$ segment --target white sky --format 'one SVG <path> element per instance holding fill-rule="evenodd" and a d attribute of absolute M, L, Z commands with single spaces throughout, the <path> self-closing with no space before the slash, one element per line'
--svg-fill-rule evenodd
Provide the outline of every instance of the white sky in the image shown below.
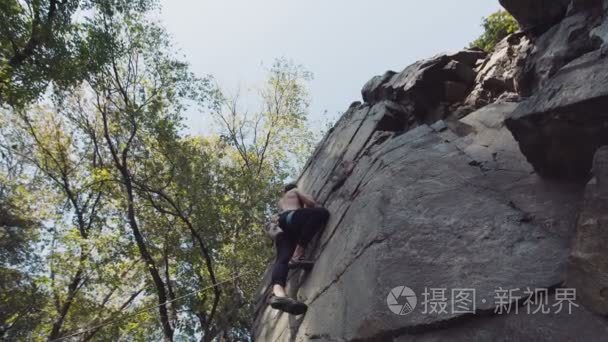
<path fill-rule="evenodd" d="M 310 87 L 312 99 L 311 120 L 321 122 L 325 110 L 333 121 L 352 102 L 361 98 L 360 89 L 368 79 L 389 69 L 399 71 L 416 60 L 429 57 L 441 52 L 461 49 L 481 34 L 481 18 L 500 8 L 497 0 L 426 0 L 422 1 L 400 0 L 161 0 L 162 8 L 161 20 L 174 39 L 176 45 L 191 63 L 193 71 L 200 75 L 211 74 L 227 89 L 234 90 L 238 87 L 243 91 L 261 82 L 265 75 L 263 64 L 269 66 L 275 58 L 284 56 L 305 67 L 315 75 Z M 207 115 L 190 110 L 185 114 L 192 133 L 209 132 L 210 121 Z"/>

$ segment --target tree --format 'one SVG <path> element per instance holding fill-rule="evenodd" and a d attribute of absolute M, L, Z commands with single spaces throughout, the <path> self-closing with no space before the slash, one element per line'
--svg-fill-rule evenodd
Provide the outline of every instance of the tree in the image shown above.
<path fill-rule="evenodd" d="M 483 19 L 482 27 L 484 28 L 483 34 L 477 39 L 470 44 L 470 47 L 476 47 L 488 52 L 492 52 L 496 44 L 510 34 L 516 32 L 519 28 L 517 21 L 507 12 L 503 10 L 500 10 Z"/>
<path fill-rule="evenodd" d="M 262 173 L 264 168 L 270 166 L 296 175 L 314 146 L 317 136 L 310 131 L 307 120 L 308 110 L 310 101 L 306 83 L 312 79 L 312 74 L 299 65 L 293 63 L 285 58 L 278 58 L 268 72 L 268 76 L 262 88 L 257 91 L 260 101 L 260 109 L 251 112 L 240 109 L 240 99 L 238 91 L 234 96 L 227 95 L 220 90 L 216 97 L 216 105 L 213 110 L 222 130 L 223 138 L 237 149 L 245 167 L 256 176 Z"/>
<path fill-rule="evenodd" d="M 0 20 L 3 24 L 0 28 L 0 105 L 23 106 L 43 95 L 51 83 L 59 90 L 75 86 L 88 75 L 95 72 L 109 61 L 109 55 L 106 48 L 112 40 L 99 24 L 98 15 L 132 17 L 137 14 L 142 15 L 156 7 L 156 0 L 120 0 L 116 1 L 84 0 L 5 0 L 0 3 Z"/>
<path fill-rule="evenodd" d="M 221 267 L 238 274 L 243 270 L 257 269 L 257 274 L 262 274 L 272 250 L 265 242 L 261 226 L 264 217 L 274 210 L 280 189 L 288 177 L 298 174 L 318 137 L 312 133 L 308 125 L 309 96 L 306 83 L 312 79 L 312 74 L 302 67 L 285 58 L 279 58 L 273 63 L 263 84 L 257 91 L 259 107 L 243 109 L 239 92 L 231 96 L 218 89 L 213 108 L 213 114 L 220 127 L 220 142 L 229 146 L 224 161 L 232 166 L 225 182 L 229 196 L 222 205 L 229 214 L 222 218 L 223 225 L 222 242 Z M 234 299 L 226 303 L 215 329 L 217 333 L 229 339 L 239 339 L 239 331 L 247 331 L 247 322 L 251 321 L 256 286 L 253 280 L 249 282 L 238 280 L 233 285 Z M 244 293 L 244 298 L 237 297 L 240 292 Z M 242 322 L 239 329 L 235 322 Z"/>
<path fill-rule="evenodd" d="M 32 108 L 27 114 L 19 112 L 13 126 L 11 145 L 2 145 L 3 149 L 19 156 L 26 166 L 24 174 L 36 175 L 32 183 L 47 190 L 47 197 L 40 196 L 39 206 L 46 204 L 55 205 L 55 215 L 47 215 L 48 232 L 42 231 L 44 245 L 45 267 L 33 273 L 37 281 L 52 300 L 47 301 L 48 307 L 41 308 L 47 315 L 46 319 L 35 327 L 31 333 L 42 335 L 48 334 L 49 341 L 69 334 L 85 322 L 108 318 L 108 313 L 116 314 L 125 309 L 137 296 L 124 296 L 126 301 L 116 300 L 117 295 L 131 294 L 132 285 L 124 284 L 131 276 L 128 266 L 133 258 L 127 254 L 124 263 L 114 258 L 125 254 L 117 240 L 111 250 L 105 246 L 116 237 L 108 231 L 107 217 L 110 204 L 104 197 L 108 181 L 99 175 L 102 163 L 102 158 L 94 140 L 90 139 L 60 113 L 72 118 L 79 109 L 81 105 L 64 102 L 61 111 L 57 108 Z M 87 331 L 86 337 L 91 339 L 97 330 Z M 104 297 L 92 295 L 100 292 Z M 48 274 L 43 276 L 42 269 Z"/>
<path fill-rule="evenodd" d="M 180 121 L 175 113 L 167 113 L 164 108 L 178 108 L 183 88 L 171 87 L 180 81 L 184 84 L 191 82 L 179 77 L 187 75 L 185 64 L 165 57 L 168 42 L 162 29 L 145 21 L 142 14 L 131 11 L 111 11 L 110 3 L 120 7 L 119 2 L 100 2 L 88 24 L 104 40 L 97 42 L 107 54 L 107 63 L 100 64 L 85 75 L 89 87 L 74 95 L 67 89 L 57 88 L 56 106 L 48 111 L 15 105 L 13 111 L 19 122 L 15 127 L 14 139 L 3 146 L 5 151 L 17 153 L 21 159 L 31 166 L 29 174 L 41 173 L 58 191 L 58 196 L 66 201 L 58 218 L 52 223 L 47 268 L 50 274 L 47 278 L 41 278 L 53 299 L 52 326 L 41 323 L 36 328 L 38 334 L 47 334 L 50 340 L 73 334 L 75 330 L 86 341 L 101 329 L 88 328 L 119 314 L 141 294 L 141 277 L 134 276 L 135 290 L 129 294 L 120 283 L 131 277 L 130 270 L 139 270 L 132 263 L 133 258 L 124 238 L 110 231 L 119 224 L 121 218 L 126 217 L 138 244 L 139 254 L 157 286 L 163 330 L 167 339 L 171 339 L 172 329 L 166 313 L 166 293 L 160 274 L 137 225 L 131 175 L 130 154 L 135 149 L 131 143 L 138 143 L 140 123 L 147 129 L 162 121 L 174 126 Z M 33 54 L 17 60 L 15 67 L 25 65 L 26 60 L 35 58 Z M 96 106 L 88 106 L 83 102 L 91 102 L 90 94 L 97 95 Z M 45 87 L 50 81 L 58 85 L 58 79 L 44 79 Z M 8 88 L 13 91 L 16 87 L 12 82 Z M 119 220 L 107 220 L 114 214 Z M 106 248 L 112 240 L 114 249 Z M 116 256 L 126 260 L 116 263 Z M 115 129 L 124 125 L 125 130 Z M 130 264 L 131 269 L 121 267 Z M 141 94 L 148 90 L 148 96 Z"/>
<path fill-rule="evenodd" d="M 40 266 L 40 259 L 34 255 L 34 245 L 38 240 L 39 235 L 37 229 L 40 225 L 39 219 L 45 216 L 32 214 L 32 210 L 35 206 L 32 200 L 32 193 L 25 182 L 18 176 L 23 169 L 23 165 L 15 156 L 8 153 L 1 153 L 0 158 L 0 340 L 23 340 L 27 338 L 29 332 L 35 328 L 35 322 L 43 317 L 42 309 L 47 301 L 46 294 L 25 269 L 38 270 Z M 0 123 L 0 129 L 3 141 L 6 137 L 3 123 Z"/>
<path fill-rule="evenodd" d="M 144 182 L 147 176 L 146 170 L 142 169 L 146 159 L 151 155 L 150 146 L 152 141 L 166 137 L 176 140 L 180 119 L 179 113 L 183 108 L 183 100 L 189 97 L 194 100 L 201 101 L 208 81 L 196 78 L 189 72 L 186 64 L 174 59 L 168 53 L 169 43 L 163 29 L 151 23 L 138 23 L 125 25 L 120 18 L 106 17 L 107 33 L 120 39 L 120 44 L 110 47 L 111 63 L 87 82 L 94 95 L 95 99 L 94 105 L 102 126 L 101 143 L 108 158 L 108 165 L 111 175 L 119 182 L 118 195 L 122 197 L 124 213 L 124 219 L 130 228 L 142 260 L 152 280 L 158 300 L 158 311 L 165 340 L 173 340 L 175 325 L 166 302 L 172 299 L 172 291 L 169 279 L 163 279 L 159 258 L 155 258 L 153 250 L 155 246 L 150 243 L 138 212 L 139 197 L 137 191 L 137 182 Z"/>
<path fill-rule="evenodd" d="M 218 334 L 217 326 L 225 320 L 227 308 L 221 305 L 233 295 L 226 289 L 238 285 L 225 283 L 221 288 L 217 285 L 219 280 L 233 277 L 241 269 L 226 268 L 230 263 L 224 252 L 232 241 L 232 229 L 231 220 L 251 207 L 235 207 L 231 205 L 241 190 L 237 189 L 241 174 L 233 168 L 234 163 L 230 156 L 235 156 L 236 152 L 218 139 L 186 138 L 171 143 L 161 140 L 154 150 L 154 158 L 149 158 L 145 168 L 152 171 L 146 183 L 137 183 L 140 191 L 147 196 L 150 204 L 155 210 L 181 222 L 181 230 L 176 223 L 173 230 L 178 236 L 173 242 L 188 247 L 181 250 L 187 260 L 175 260 L 183 265 L 177 284 L 176 293 L 189 293 L 197 288 L 211 288 L 212 291 L 190 298 L 179 306 L 184 320 L 198 321 L 203 341 L 210 341 Z M 258 269 L 260 264 L 255 264 L 249 271 Z M 257 241 L 249 240 L 249 244 L 257 245 Z"/>
<path fill-rule="evenodd" d="M 196 77 L 175 54 L 165 31 L 145 14 L 152 1 L 7 1 L 0 8 L 9 25 L 1 29 L 11 34 L 0 38 L 2 78 L 0 124 L 0 255 L 4 258 L 0 267 L 0 338 L 32 340 L 187 340 L 248 339 L 257 284 L 273 252 L 261 229 L 262 218 L 273 209 L 279 189 L 287 177 L 295 175 L 315 139 L 307 124 L 309 98 L 306 86 L 311 74 L 286 59 L 280 59 L 270 68 L 268 79 L 259 90 L 260 108 L 242 111 L 238 97 L 230 98 L 213 87 L 210 77 Z M 213 115 L 221 124 L 221 134 L 195 138 L 183 134 L 182 113 L 188 104 L 213 109 Z"/>

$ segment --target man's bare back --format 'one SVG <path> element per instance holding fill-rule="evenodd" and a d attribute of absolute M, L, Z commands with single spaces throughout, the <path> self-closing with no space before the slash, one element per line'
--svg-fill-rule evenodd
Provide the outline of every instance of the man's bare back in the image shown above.
<path fill-rule="evenodd" d="M 302 208 L 311 207 L 315 207 L 316 203 L 312 197 L 296 189 L 291 189 L 284 194 L 278 202 L 278 206 L 281 213 L 290 210 L 296 210 Z"/>

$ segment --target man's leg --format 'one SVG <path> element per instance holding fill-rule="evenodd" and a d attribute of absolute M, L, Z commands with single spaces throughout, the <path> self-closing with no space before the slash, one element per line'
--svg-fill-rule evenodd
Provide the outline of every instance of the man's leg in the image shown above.
<path fill-rule="evenodd" d="M 307 310 L 307 305 L 287 296 L 285 288 L 289 269 L 289 261 L 297 243 L 297 237 L 292 225 L 286 224 L 284 218 L 280 220 L 283 232 L 277 235 L 275 239 L 275 244 L 277 252 L 276 260 L 272 272 L 273 296 L 270 296 L 269 303 L 272 308 L 292 314 L 297 315 L 304 314 Z"/>
<path fill-rule="evenodd" d="M 303 256 L 305 248 L 319 230 L 325 225 L 329 218 L 329 213 L 327 209 L 318 207 L 320 208 L 305 208 L 299 209 L 293 214 L 292 223 L 299 228 L 299 236 L 297 242 L 297 246 L 293 256 L 295 258 Z"/>
<path fill-rule="evenodd" d="M 275 296 L 283 297 L 286 296 L 285 289 L 288 273 L 288 264 L 296 246 L 295 238 L 284 232 L 276 235 L 275 243 L 277 254 L 272 273 L 273 292 Z"/>

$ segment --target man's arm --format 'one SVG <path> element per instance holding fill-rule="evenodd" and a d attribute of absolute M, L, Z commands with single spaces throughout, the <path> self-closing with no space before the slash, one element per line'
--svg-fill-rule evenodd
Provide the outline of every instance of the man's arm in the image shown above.
<path fill-rule="evenodd" d="M 316 207 L 317 205 L 316 201 L 309 195 L 298 190 L 296 190 L 296 192 L 302 203 L 306 207 Z"/>

